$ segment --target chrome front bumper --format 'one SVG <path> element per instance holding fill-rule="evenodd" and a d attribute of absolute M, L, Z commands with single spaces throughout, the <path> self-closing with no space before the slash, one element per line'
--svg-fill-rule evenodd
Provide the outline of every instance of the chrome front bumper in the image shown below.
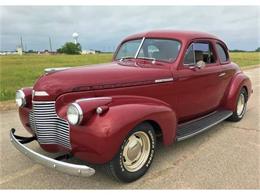
<path fill-rule="evenodd" d="M 17 136 L 13 133 L 15 133 L 15 129 L 11 129 L 10 132 L 10 139 L 12 143 L 16 148 L 18 150 L 25 155 L 31 159 L 42 165 L 47 167 L 52 168 L 61 172 L 71 175 L 79 176 L 88 177 L 96 173 L 94 169 L 84 165 L 80 165 L 68 163 L 54 159 L 48 157 L 38 153 L 23 145 L 23 143 L 27 143 L 31 141 L 28 141 L 19 140 L 17 139 L 21 139 L 24 137 Z M 24 138 L 26 139 L 28 140 L 28 138 Z"/>

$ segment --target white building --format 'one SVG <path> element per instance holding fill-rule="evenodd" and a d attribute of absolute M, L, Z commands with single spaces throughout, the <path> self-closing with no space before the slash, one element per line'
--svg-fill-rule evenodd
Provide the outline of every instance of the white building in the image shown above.
<path fill-rule="evenodd" d="M 97 52 L 94 50 L 82 50 L 81 53 L 81 55 L 94 54 Z"/>

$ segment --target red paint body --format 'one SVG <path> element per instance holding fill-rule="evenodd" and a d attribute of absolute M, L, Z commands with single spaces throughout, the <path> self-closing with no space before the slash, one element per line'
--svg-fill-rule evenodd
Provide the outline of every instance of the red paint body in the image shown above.
<path fill-rule="evenodd" d="M 216 37 L 205 33 L 192 32 L 162 31 L 154 31 L 130 36 L 123 40 L 121 44 L 125 41 L 144 37 L 149 38 L 161 38 L 174 39 L 181 42 L 181 46 L 179 54 L 176 60 L 170 63 L 160 62 L 153 64 L 145 60 L 137 59 L 126 60 L 125 62 L 114 61 L 108 64 L 91 66 L 83 66 L 44 75 L 37 81 L 33 88 L 36 91 L 45 91 L 50 95 L 45 97 L 34 97 L 33 101 L 56 101 L 56 109 L 57 113 L 61 118 L 66 119 L 66 113 L 68 105 L 79 99 L 85 98 L 102 97 L 112 97 L 112 100 L 103 102 L 90 101 L 81 107 L 87 110 L 82 124 L 78 126 L 74 126 L 70 125 L 70 136 L 72 148 L 71 152 L 77 157 L 92 163 L 102 164 L 108 162 L 114 157 L 127 134 L 132 129 L 138 124 L 144 121 L 150 121 L 161 129 L 163 137 L 163 144 L 168 145 L 175 141 L 176 131 L 177 125 L 209 113 L 217 109 L 228 109 L 234 111 L 239 92 L 242 87 L 246 87 L 249 97 L 252 91 L 250 79 L 240 71 L 237 65 L 229 61 L 222 65 L 217 57 L 216 63 L 208 65 L 202 69 L 191 69 L 183 65 L 183 61 L 184 55 L 190 43 L 194 41 L 208 41 L 212 43 L 215 50 L 215 43 L 219 42 L 226 45 Z M 28 131 L 32 132 L 28 124 L 28 115 L 31 108 L 31 102 L 25 107 L 19 109 L 21 121 Z M 41 145 L 41 147 L 50 152 L 63 151 L 67 149 L 57 145 Z M 95 107 L 107 105 L 110 109 L 102 115 L 97 115 L 95 111 Z M 154 80 L 172 78 L 173 81 L 158 83 Z M 26 97 L 30 102 L 31 89 L 26 89 Z M 219 78 L 218 76 L 223 71 L 227 74 L 223 77 Z"/>

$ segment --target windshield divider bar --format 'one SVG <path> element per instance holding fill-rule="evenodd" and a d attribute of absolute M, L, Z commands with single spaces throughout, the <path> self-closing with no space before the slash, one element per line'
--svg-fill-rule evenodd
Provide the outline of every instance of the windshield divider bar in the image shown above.
<path fill-rule="evenodd" d="M 145 37 L 143 37 L 141 42 L 136 53 L 134 58 L 136 59 L 140 51 L 142 46 L 145 39 Z"/>

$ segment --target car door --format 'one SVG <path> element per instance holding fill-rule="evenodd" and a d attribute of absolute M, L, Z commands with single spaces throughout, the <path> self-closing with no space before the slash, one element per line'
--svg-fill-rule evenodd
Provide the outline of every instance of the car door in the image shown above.
<path fill-rule="evenodd" d="M 228 50 L 226 46 L 223 42 L 219 41 L 216 41 L 215 44 L 215 49 L 218 56 L 218 58 L 222 71 L 220 75 L 219 76 L 220 81 L 218 82 L 221 82 L 223 92 L 222 93 L 223 98 L 224 98 L 225 92 L 229 86 L 233 77 L 236 72 L 236 70 L 232 64 L 229 57 Z"/>
<path fill-rule="evenodd" d="M 221 69 L 217 59 L 217 56 L 213 44 L 210 40 L 206 40 L 196 40 L 192 42 L 188 45 L 184 56 L 177 70 L 173 75 L 176 79 L 177 85 L 176 89 L 178 92 L 177 113 L 179 120 L 179 122 L 192 119 L 197 117 L 208 113 L 215 110 L 219 105 L 221 101 L 223 91 L 221 88 L 221 82 L 219 82 L 219 78 L 221 73 Z M 196 64 L 204 64 L 206 65 L 199 68 Z"/>

